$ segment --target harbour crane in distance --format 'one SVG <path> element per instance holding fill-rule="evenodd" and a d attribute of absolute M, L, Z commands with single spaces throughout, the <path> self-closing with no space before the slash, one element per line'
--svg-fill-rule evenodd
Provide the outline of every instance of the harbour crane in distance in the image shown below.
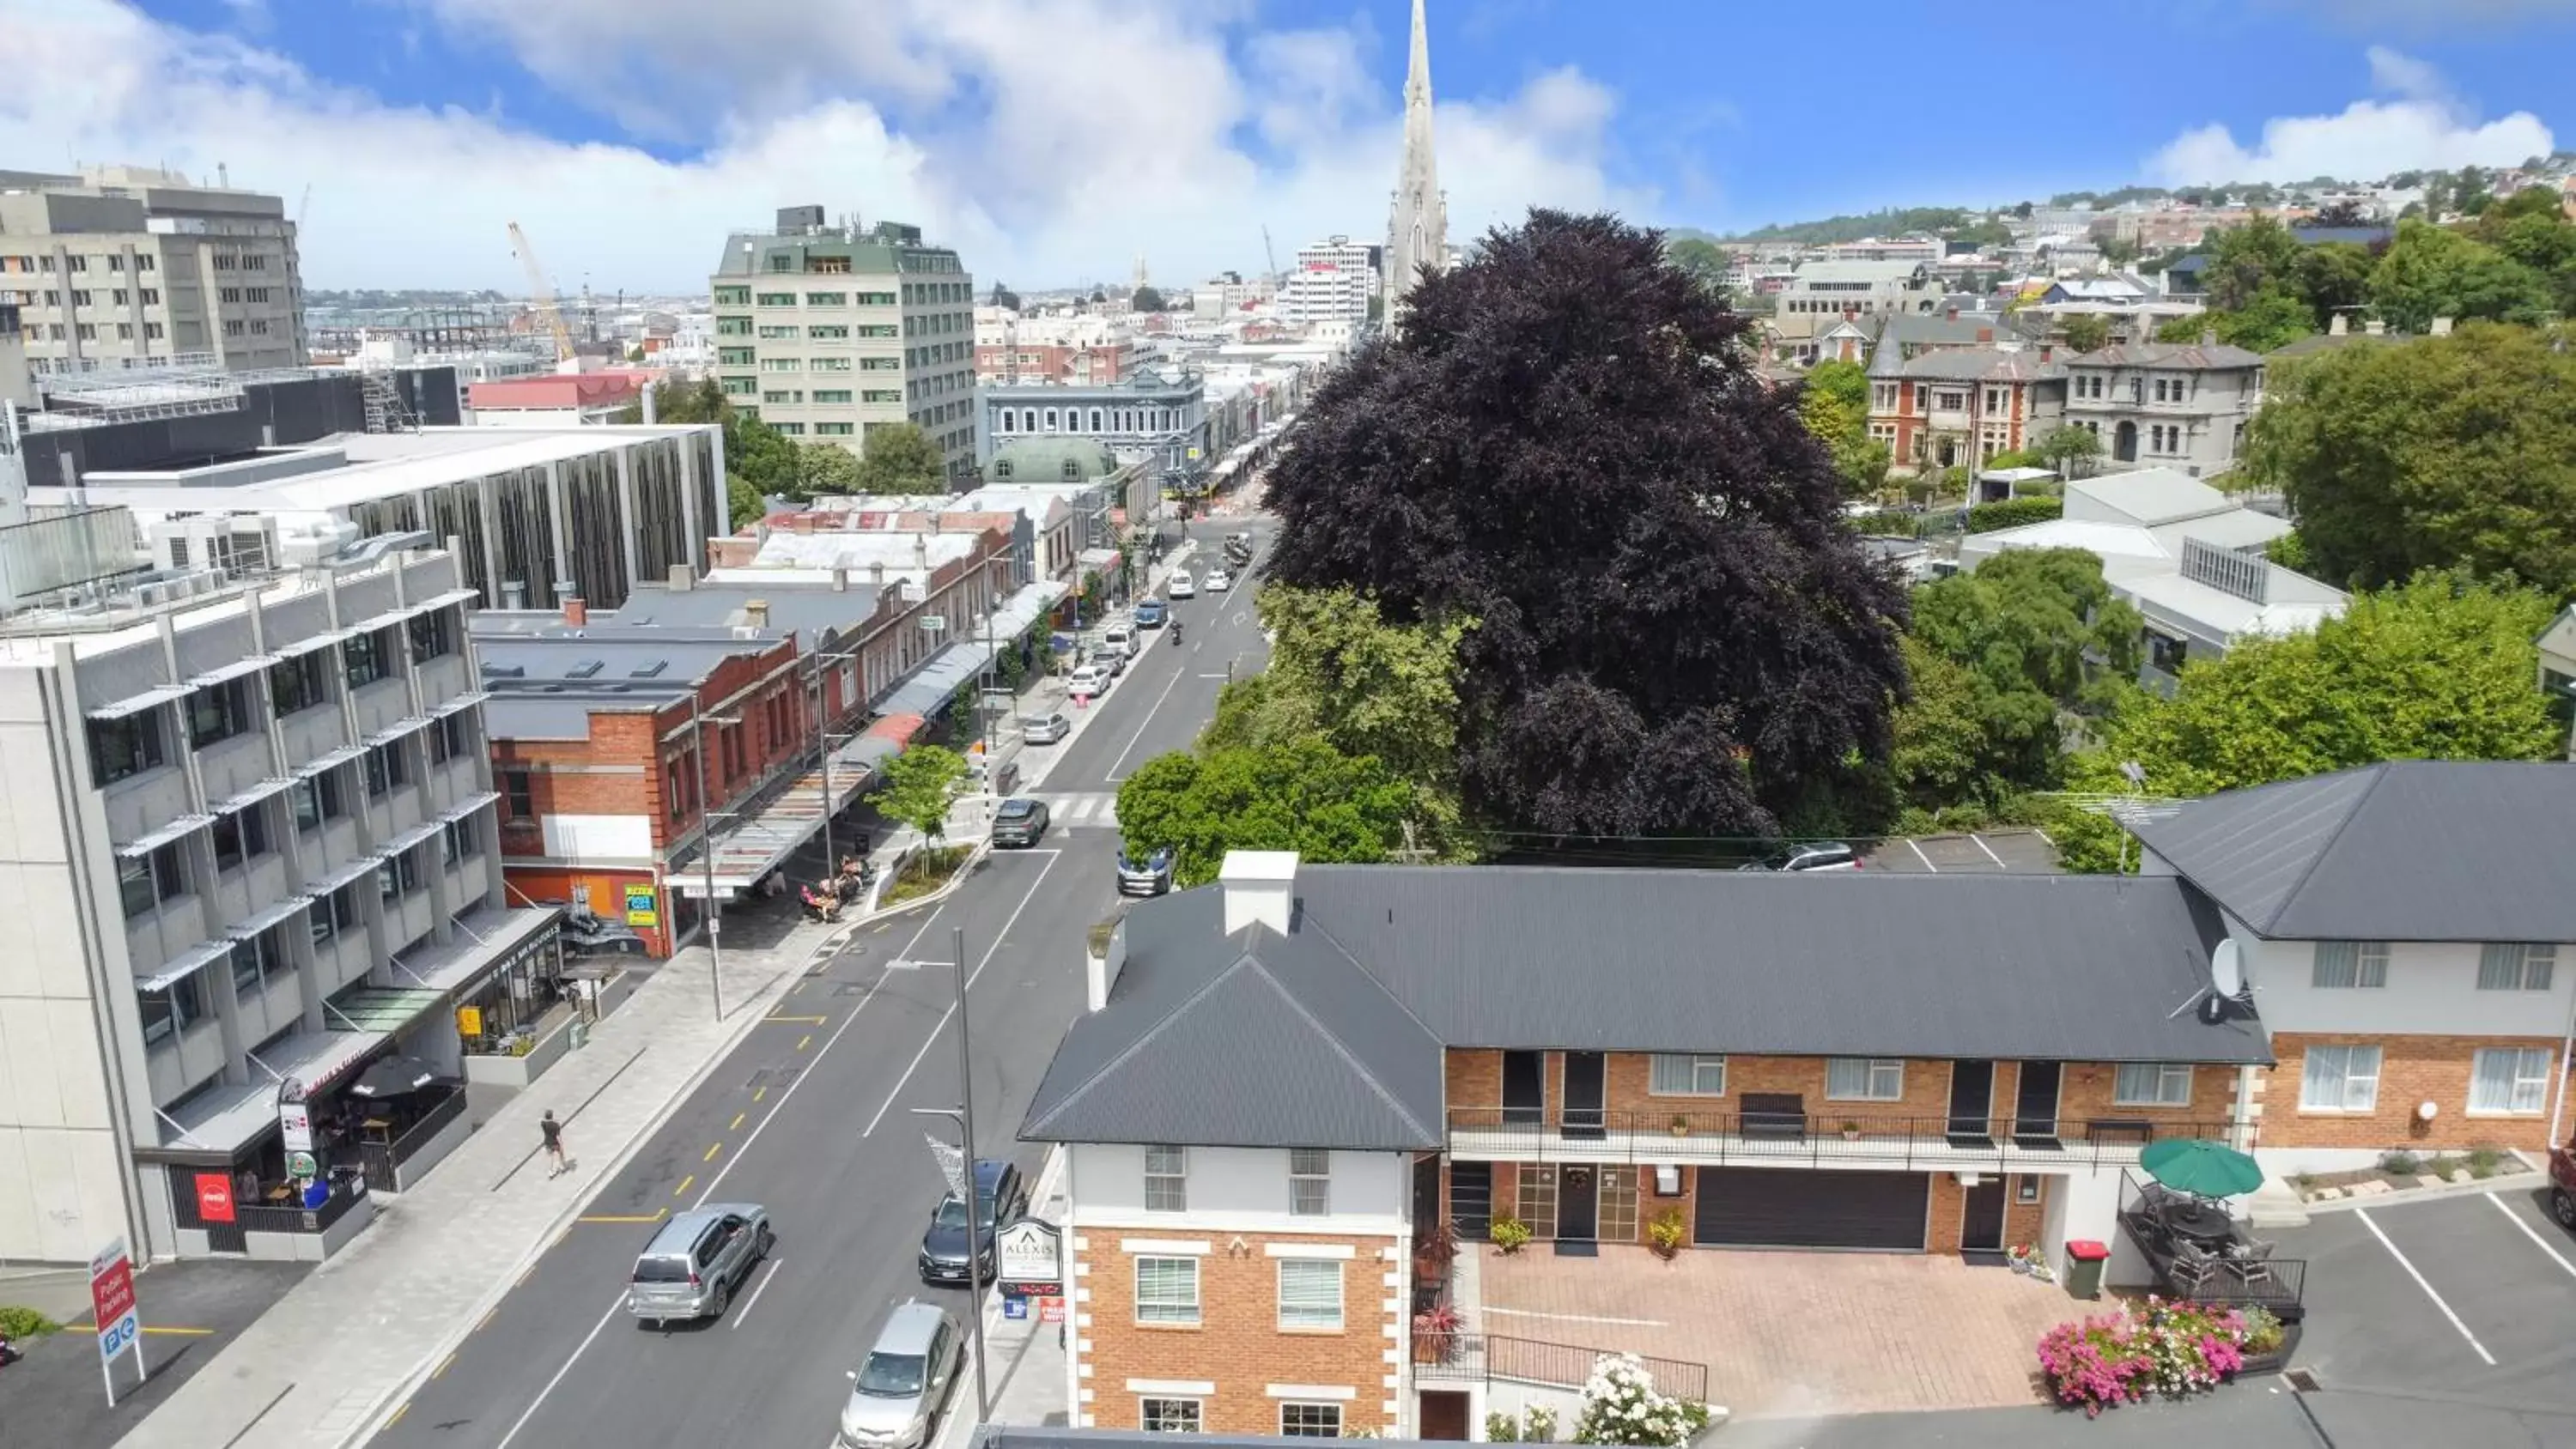
<path fill-rule="evenodd" d="M 551 286 L 520 224 L 512 220 L 508 225 L 508 233 L 514 253 L 521 262 L 531 285 L 534 308 L 549 330 L 555 345 L 559 362 L 571 362 L 576 356 L 574 341 Z"/>

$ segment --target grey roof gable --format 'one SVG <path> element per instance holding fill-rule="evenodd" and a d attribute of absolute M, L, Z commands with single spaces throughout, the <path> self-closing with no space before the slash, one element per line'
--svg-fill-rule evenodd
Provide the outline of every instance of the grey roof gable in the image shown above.
<path fill-rule="evenodd" d="M 2187 801 L 2166 818 L 2138 821 L 2131 829 L 2147 847 L 2260 935 L 2280 939 L 2576 942 L 2576 889 L 2570 889 L 2570 860 L 2576 860 L 2576 763 L 2396 761 Z"/>

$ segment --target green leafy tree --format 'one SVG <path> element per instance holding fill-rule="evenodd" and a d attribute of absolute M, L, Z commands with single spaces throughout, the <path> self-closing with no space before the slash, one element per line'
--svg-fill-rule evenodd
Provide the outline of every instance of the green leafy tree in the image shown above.
<path fill-rule="evenodd" d="M 864 455 L 854 461 L 853 490 L 871 494 L 903 495 L 944 494 L 946 490 L 944 458 L 926 431 L 913 423 L 905 422 L 877 425 L 866 434 Z"/>
<path fill-rule="evenodd" d="M 2479 216 L 2475 234 L 2480 241 L 2544 278 L 2551 291 L 2551 305 L 2563 317 L 2576 317 L 2576 223 L 2566 215 L 2557 189 L 2531 186 L 2492 206 Z"/>
<path fill-rule="evenodd" d="M 847 496 L 864 491 L 861 461 L 850 450 L 832 442 L 792 444 L 797 450 L 795 496 L 802 501 L 822 496 Z"/>
<path fill-rule="evenodd" d="M 2303 248 L 2293 268 L 2294 291 L 2310 310 L 2314 330 L 2326 330 L 2336 314 L 2361 307 L 2368 299 L 2371 273 L 2377 261 L 2367 248 L 2347 242 L 2326 242 Z"/>
<path fill-rule="evenodd" d="M 2544 319 L 2554 303 L 2547 276 L 2460 231 L 2417 221 L 2400 222 L 2397 237 L 2373 270 L 2370 287 L 2372 304 L 2391 327 L 2403 331 L 2424 333 L 2436 317 L 2534 323 Z"/>
<path fill-rule="evenodd" d="M 2410 577 L 2426 568 L 2463 567 L 2483 577 L 2513 575 L 2557 597 L 2576 596 L 2576 361 L 2560 336 L 2525 328 L 2470 323 L 2447 337 L 2424 337 L 2396 346 L 2338 349 L 2282 371 L 2252 429 L 2244 471 L 2251 482 L 2284 492 L 2321 577 L 2369 588 Z"/>
<path fill-rule="evenodd" d="M 2013 240 L 2010 228 L 1999 219 L 1986 218 L 1951 229 L 1943 233 L 1945 239 L 1952 242 L 1969 243 L 1982 249 L 2008 245 Z"/>
<path fill-rule="evenodd" d="M 1148 284 L 1136 288 L 1131 297 L 1131 309 L 1138 312 L 1160 312 L 1166 310 L 1167 303 L 1159 290 Z"/>
<path fill-rule="evenodd" d="M 2067 347 L 2077 353 L 2087 353 L 2100 350 L 2109 344 L 2111 332 L 2109 318 L 2098 313 L 2075 313 L 2064 317 L 2062 328 Z"/>
<path fill-rule="evenodd" d="M 1412 789 L 1376 758 L 1346 756 L 1321 739 L 1309 738 L 1294 743 L 1219 750 L 1204 756 L 1176 751 L 1147 761 L 1119 787 L 1117 806 L 1123 840 L 1132 852 L 1168 846 L 1175 851 L 1175 884 L 1186 888 L 1213 881 L 1228 850 L 1287 850 L 1312 863 L 1367 863 L 1382 862 L 1403 845 L 1403 829 L 1414 807 Z"/>
<path fill-rule="evenodd" d="M 913 745 L 886 762 L 884 784 L 866 799 L 884 818 L 909 826 L 931 841 L 942 841 L 951 804 L 968 771 L 966 760 L 956 752 L 939 745 Z"/>
<path fill-rule="evenodd" d="M 766 512 L 766 504 L 762 494 L 738 473 L 728 473 L 727 484 L 729 527 L 738 530 L 760 520 Z"/>
<path fill-rule="evenodd" d="M 1728 296 L 1726 284 L 1731 265 L 1729 253 L 1708 240 L 1696 236 L 1667 239 L 1664 255 L 1670 264 L 1692 278 L 1713 296 Z"/>
<path fill-rule="evenodd" d="M 1848 496 L 1865 496 L 1883 489 L 1891 460 L 1886 445 L 1871 438 L 1868 432 L 1869 384 L 1865 369 L 1857 362 L 1834 360 L 1818 363 L 1807 372 L 1799 399 L 1800 417 L 1807 427 L 1826 447 Z"/>
<path fill-rule="evenodd" d="M 655 395 L 657 424 L 720 424 L 724 431 L 724 451 L 730 477 L 741 478 L 758 495 L 800 498 L 800 455 L 794 442 L 760 420 L 756 414 L 738 408 L 711 376 L 694 384 L 658 387 Z M 642 421 L 641 402 L 621 410 L 616 419 L 631 425 Z"/>
<path fill-rule="evenodd" d="M 2098 556 L 2078 550 L 2015 550 L 1988 559 L 1976 569 L 1918 589 L 1912 633 L 1927 649 L 1968 671 L 1976 685 L 1978 714 L 1985 732 L 1978 767 L 1983 776 L 2024 790 L 2053 784 L 2061 756 L 2065 715 L 2100 715 L 2115 705 L 2137 672 L 2143 622 L 2133 608 L 2112 596 Z"/>
<path fill-rule="evenodd" d="M 1105 290 L 1096 286 L 1089 296 L 1088 301 L 1094 305 L 1103 304 L 1107 301 Z"/>
<path fill-rule="evenodd" d="M 2141 254 L 2142 248 L 2136 238 L 2113 235 L 2102 238 L 2097 244 L 2103 260 L 2113 266 L 2125 266 L 2137 260 Z"/>
<path fill-rule="evenodd" d="M 2062 424 L 2039 438 L 2030 450 L 2041 461 L 2040 465 L 2050 468 L 2064 478 L 2082 477 L 2090 473 L 2102 453 L 2099 439 L 2090 430 Z"/>
<path fill-rule="evenodd" d="M 1911 635 L 1903 644 L 1911 695 L 1894 713 L 1894 746 L 1889 768 L 1901 804 L 1927 812 L 1981 799 L 1994 791 L 1994 779 L 1988 772 L 1987 728 L 1977 678 L 1965 667 L 1941 655 Z"/>
<path fill-rule="evenodd" d="M 2519 585 L 2478 582 L 2458 573 L 2427 571 L 2407 583 L 2356 596 L 2346 614 L 2302 635 L 2242 641 L 2217 660 L 2187 662 L 2173 698 L 2138 692 L 2126 698 L 2103 728 L 2103 746 L 2080 757 L 2071 771 L 2074 789 L 2128 794 L 2120 762 L 2141 764 L 2152 795 L 2179 798 L 2291 779 L 2393 759 L 2542 760 L 2560 755 L 2566 739 L 2536 681 L 2536 638 L 2553 616 L 2553 600 Z M 2119 831 L 2099 816 L 2073 811 L 2055 830 L 2070 869 L 2109 870 L 2118 858 Z"/>
<path fill-rule="evenodd" d="M 2301 247 L 2288 228 L 2271 215 L 2257 214 L 2244 224 L 2221 229 L 2214 234 L 2207 249 L 2211 259 L 2204 275 L 2208 306 L 2213 310 L 2232 312 L 2246 308 L 2266 287 L 2286 285 L 2297 267 Z"/>
<path fill-rule="evenodd" d="M 2172 319 L 2160 327 L 2157 334 L 2160 341 L 2197 343 L 2205 332 L 2214 333 L 2221 343 L 2266 353 L 2315 331 L 2313 308 L 2286 285 L 2267 285 L 2237 310 L 2211 312 Z"/>

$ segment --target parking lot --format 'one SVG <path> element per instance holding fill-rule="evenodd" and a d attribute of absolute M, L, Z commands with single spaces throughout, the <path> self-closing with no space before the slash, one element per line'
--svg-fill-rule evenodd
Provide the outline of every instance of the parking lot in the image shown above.
<path fill-rule="evenodd" d="M 2424 1202 L 2318 1213 L 2306 1228 L 2284 1230 L 2277 1236 L 2279 1256 L 2307 1260 L 2305 1335 L 2294 1360 L 2329 1390 L 2439 1395 L 2576 1415 L 2576 1376 L 2569 1375 L 2570 1345 L 2576 1343 L 2576 1240 L 2550 1221 L 2543 1191 L 2517 1186 Z"/>
<path fill-rule="evenodd" d="M 116 1364 L 118 1398 L 114 1409 L 107 1405 L 93 1324 L 87 1309 L 86 1274 L 56 1290 L 51 1300 L 21 1290 L 14 1297 L 44 1308 L 66 1325 L 64 1331 L 24 1344 L 25 1359 L 0 1371 L 0 1445 L 108 1446 L 131 1429 L 310 1271 L 310 1264 L 200 1258 L 159 1264 L 135 1276 L 136 1299 L 143 1325 L 143 1353 L 151 1377 L 137 1388 L 130 1357 Z M 0 1287 L 0 1302 L 14 1295 Z"/>
<path fill-rule="evenodd" d="M 2057 852 L 2046 836 L 2033 828 L 1891 839 L 1882 842 L 1867 858 L 1868 867 L 1904 873 L 2047 873 L 2057 869 Z"/>

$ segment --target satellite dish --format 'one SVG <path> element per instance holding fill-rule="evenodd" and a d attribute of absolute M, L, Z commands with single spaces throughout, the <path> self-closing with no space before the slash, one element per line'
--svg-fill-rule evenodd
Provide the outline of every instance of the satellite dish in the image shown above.
<path fill-rule="evenodd" d="M 2239 943 L 2232 936 L 2221 940 L 2213 950 L 2211 961 L 2211 976 L 2214 989 L 2219 996 L 2232 999 L 2240 996 L 2244 989 Z"/>

